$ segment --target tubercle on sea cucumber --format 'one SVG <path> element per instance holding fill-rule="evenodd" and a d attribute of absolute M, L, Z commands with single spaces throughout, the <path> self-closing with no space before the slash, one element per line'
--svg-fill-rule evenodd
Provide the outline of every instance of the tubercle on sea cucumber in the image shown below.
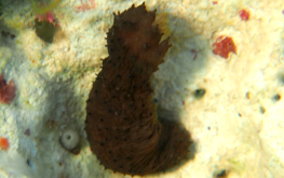
<path fill-rule="evenodd" d="M 167 39 L 160 43 L 162 35 L 157 26 L 153 24 L 155 17 L 155 12 L 147 12 L 144 4 L 137 7 L 132 6 L 129 10 L 115 16 L 114 24 L 107 34 L 109 57 L 104 60 L 102 69 L 93 85 L 87 104 L 86 133 L 92 151 L 106 168 L 119 172 L 134 175 L 143 175 L 161 172 L 178 165 L 188 156 L 188 148 L 192 142 L 189 133 L 177 123 L 158 119 L 157 108 L 153 101 L 153 90 L 150 84 L 150 78 L 154 72 L 158 69 L 158 65 L 163 62 L 164 56 L 170 46 Z"/>

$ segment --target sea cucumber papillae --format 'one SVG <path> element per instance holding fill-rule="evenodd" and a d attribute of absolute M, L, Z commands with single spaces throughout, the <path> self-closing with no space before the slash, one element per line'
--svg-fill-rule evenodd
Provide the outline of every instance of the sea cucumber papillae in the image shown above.
<path fill-rule="evenodd" d="M 105 167 L 122 173 L 144 175 L 164 171 L 178 165 L 188 154 L 188 149 L 191 142 L 189 133 L 177 123 L 159 119 L 157 113 L 157 108 L 153 101 L 153 91 L 150 84 L 150 78 L 154 72 L 158 69 L 158 65 L 163 62 L 163 58 L 169 47 L 168 40 L 160 42 L 162 34 L 156 25 L 152 25 L 155 19 L 155 12 L 147 12 L 144 4 L 137 7 L 132 6 L 129 10 L 115 16 L 114 24 L 107 34 L 107 38 L 109 57 L 104 60 L 102 69 L 93 85 L 87 104 L 86 132 L 92 150 L 100 161 Z"/>

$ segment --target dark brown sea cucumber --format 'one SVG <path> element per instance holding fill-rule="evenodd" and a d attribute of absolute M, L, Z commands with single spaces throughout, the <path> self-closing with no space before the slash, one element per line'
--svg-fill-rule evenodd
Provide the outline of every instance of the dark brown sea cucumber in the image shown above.
<path fill-rule="evenodd" d="M 170 46 L 167 39 L 160 43 L 162 34 L 156 25 L 152 25 L 155 19 L 155 12 L 150 12 L 146 11 L 145 5 L 143 4 L 137 7 L 132 6 L 129 10 L 115 16 L 114 24 L 107 34 L 107 38 L 109 57 L 104 60 L 102 69 L 93 85 L 87 104 L 86 132 L 92 150 L 105 167 L 120 172 L 135 175 L 142 175 L 161 172 L 178 165 L 181 161 L 187 157 L 191 141 L 189 133 L 177 123 L 164 120 L 160 121 L 158 118 L 156 106 L 153 101 L 153 91 L 150 84 L 150 79 L 153 73 L 158 69 L 158 65 L 163 62 L 163 58 L 165 54 Z"/>

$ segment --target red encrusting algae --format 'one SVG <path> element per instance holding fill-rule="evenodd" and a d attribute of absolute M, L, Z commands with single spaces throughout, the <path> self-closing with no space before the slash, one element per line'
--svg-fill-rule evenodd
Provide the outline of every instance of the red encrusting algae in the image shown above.
<path fill-rule="evenodd" d="M 7 138 L 3 137 L 0 137 L 0 150 L 8 150 L 9 146 L 9 142 Z"/>
<path fill-rule="evenodd" d="M 248 21 L 250 17 L 250 15 L 249 11 L 248 11 L 244 9 L 243 9 L 239 11 L 240 18 L 244 21 Z"/>
<path fill-rule="evenodd" d="M 229 53 L 231 52 L 236 53 L 236 47 L 234 43 L 234 42 L 231 37 L 221 36 L 219 37 L 218 37 L 213 45 L 213 53 L 227 59 L 229 57 Z"/>
<path fill-rule="evenodd" d="M 88 1 L 84 3 L 83 1 L 82 3 L 82 0 L 81 1 L 81 5 L 80 6 L 76 6 L 75 8 L 77 12 L 83 12 L 89 10 L 95 9 L 96 8 L 96 4 L 94 0 L 86 0 Z"/>
<path fill-rule="evenodd" d="M 212 1 L 213 6 L 214 5 L 217 5 L 218 3 L 218 1 Z"/>
<path fill-rule="evenodd" d="M 3 75 L 0 75 L 0 103 L 7 104 L 11 103 L 11 102 L 14 98 L 15 96 L 16 88 L 14 83 L 11 79 L 7 84 L 6 80 L 5 80 Z"/>

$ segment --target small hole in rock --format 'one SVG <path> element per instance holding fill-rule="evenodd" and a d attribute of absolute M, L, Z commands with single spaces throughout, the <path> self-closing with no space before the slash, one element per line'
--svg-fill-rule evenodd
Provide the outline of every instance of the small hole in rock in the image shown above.
<path fill-rule="evenodd" d="M 201 88 L 200 89 L 196 89 L 193 94 L 196 99 L 200 99 L 205 95 L 206 91 L 205 89 Z"/>
<path fill-rule="evenodd" d="M 259 109 L 261 114 L 264 114 L 266 111 L 266 109 L 262 106 L 261 105 Z"/>
<path fill-rule="evenodd" d="M 214 177 L 217 178 L 226 178 L 228 175 L 228 171 L 224 169 L 223 170 L 217 171 Z"/>
<path fill-rule="evenodd" d="M 281 99 L 281 95 L 279 94 L 275 94 L 272 98 L 272 100 L 276 102 L 277 101 L 279 101 Z"/>

